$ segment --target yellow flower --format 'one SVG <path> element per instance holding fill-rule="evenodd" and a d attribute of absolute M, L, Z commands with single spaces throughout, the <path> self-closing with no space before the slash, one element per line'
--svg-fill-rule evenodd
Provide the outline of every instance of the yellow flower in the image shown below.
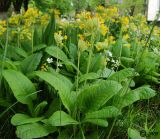
<path fill-rule="evenodd" d="M 68 36 L 66 34 L 64 37 L 64 40 L 67 40 Z"/>
<path fill-rule="evenodd" d="M 14 37 L 17 33 L 17 31 L 16 30 L 12 30 L 11 33 Z"/>
<path fill-rule="evenodd" d="M 0 20 L 0 26 L 6 26 L 6 20 Z"/>
<path fill-rule="evenodd" d="M 42 15 L 40 21 L 42 23 L 40 24 L 44 26 L 48 24 L 50 17 L 48 14 L 43 14 L 45 15 Z"/>
<path fill-rule="evenodd" d="M 26 12 L 25 11 L 24 18 L 35 18 L 39 16 L 39 12 L 38 9 L 34 8 L 29 8 Z"/>
<path fill-rule="evenodd" d="M 123 39 L 127 41 L 130 37 L 128 34 L 124 34 L 126 35 L 123 35 Z"/>
<path fill-rule="evenodd" d="M 85 24 L 85 28 L 84 29 L 87 36 L 94 34 L 92 33 L 96 34 L 99 29 L 99 23 L 100 25 L 98 18 L 94 18 L 86 20 Z"/>
<path fill-rule="evenodd" d="M 112 20 L 114 18 L 119 16 L 118 9 L 115 7 L 110 7 L 106 9 L 107 18 L 110 20 Z"/>
<path fill-rule="evenodd" d="M 104 6 L 100 5 L 95 9 L 99 12 L 103 12 L 105 10 Z"/>
<path fill-rule="evenodd" d="M 137 31 L 137 27 L 134 23 L 130 23 L 130 29 L 134 31 L 135 33 Z"/>
<path fill-rule="evenodd" d="M 52 10 L 54 11 L 51 10 L 52 14 L 54 12 L 56 18 L 58 19 L 59 18 L 61 13 L 60 14 L 60 10 L 56 9 Z"/>
<path fill-rule="evenodd" d="M 103 43 L 102 42 L 98 42 L 97 41 L 96 46 L 97 51 L 101 51 L 103 48 Z"/>
<path fill-rule="evenodd" d="M 108 37 L 109 43 L 110 44 L 115 44 L 115 40 L 114 36 L 110 36 Z"/>
<path fill-rule="evenodd" d="M 36 21 L 38 18 L 40 14 L 39 13 L 38 9 L 34 8 L 29 8 L 25 13 L 23 17 L 24 17 L 25 23 L 25 25 L 30 26 L 32 24 L 36 23 Z"/>
<path fill-rule="evenodd" d="M 108 48 L 108 40 L 106 38 L 105 41 L 101 42 L 97 42 L 96 45 L 97 52 L 98 51 L 100 51 Z"/>
<path fill-rule="evenodd" d="M 57 31 L 59 32 L 54 33 L 54 37 L 56 42 L 58 46 L 63 46 L 63 40 L 67 40 L 68 36 L 67 38 L 67 35 L 62 36 L 62 31 Z"/>
<path fill-rule="evenodd" d="M 122 17 L 121 20 L 122 25 L 127 26 L 129 23 L 129 18 L 127 17 Z"/>
<path fill-rule="evenodd" d="M 0 26 L 0 36 L 2 36 L 6 31 L 6 27 Z"/>
<path fill-rule="evenodd" d="M 21 15 L 14 15 L 10 17 L 9 20 L 9 24 L 15 25 L 19 25 L 20 23 Z"/>
<path fill-rule="evenodd" d="M 104 10 L 104 6 L 100 5 L 95 9 L 100 10 Z"/>
<path fill-rule="evenodd" d="M 42 72 L 43 71 L 47 71 L 48 70 L 48 66 L 45 62 L 44 64 L 42 64 L 40 68 Z"/>
<path fill-rule="evenodd" d="M 91 13 L 91 12 L 86 11 L 88 12 L 84 11 L 82 12 L 81 13 L 76 15 L 76 18 L 83 20 L 87 19 L 91 19 L 92 18 Z"/>
<path fill-rule="evenodd" d="M 83 29 L 85 27 L 84 23 L 81 23 L 79 27 L 81 29 Z"/>
<path fill-rule="evenodd" d="M 7 29 L 6 28 L 6 20 L 0 20 L 0 36 L 1 36 L 5 33 Z"/>
<path fill-rule="evenodd" d="M 124 44 L 123 47 L 131 48 L 131 44 L 127 43 L 129 44 Z"/>
<path fill-rule="evenodd" d="M 86 42 L 88 47 L 92 46 L 90 45 L 92 44 L 88 41 Z"/>
<path fill-rule="evenodd" d="M 78 34 L 78 37 L 81 39 L 79 40 L 84 40 L 84 36 L 82 34 Z"/>
<path fill-rule="evenodd" d="M 101 33 L 104 37 L 107 33 L 108 31 L 109 30 L 107 26 L 104 25 L 106 24 L 101 24 L 100 27 Z"/>
<path fill-rule="evenodd" d="M 21 29 L 20 34 L 20 39 L 22 40 L 26 39 L 31 40 L 32 38 L 32 34 L 29 28 L 25 26 Z"/>
<path fill-rule="evenodd" d="M 78 47 L 81 52 L 87 49 L 88 47 L 87 48 L 87 43 L 85 41 L 80 39 L 78 42 Z"/>
<path fill-rule="evenodd" d="M 59 31 L 58 33 L 54 33 L 54 37 L 56 42 L 58 46 L 63 46 L 63 42 L 61 41 L 63 41 L 63 37 Z"/>

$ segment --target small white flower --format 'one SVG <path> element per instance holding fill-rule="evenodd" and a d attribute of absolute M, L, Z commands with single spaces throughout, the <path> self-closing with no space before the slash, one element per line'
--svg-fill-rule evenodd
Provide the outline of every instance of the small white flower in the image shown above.
<path fill-rule="evenodd" d="M 160 54 L 159 50 L 156 48 L 153 49 L 153 50 L 155 54 Z"/>
<path fill-rule="evenodd" d="M 61 21 L 63 22 L 67 22 L 67 19 L 66 18 L 62 18 Z"/>
<path fill-rule="evenodd" d="M 115 60 L 113 59 L 110 61 L 113 63 L 115 63 Z"/>
<path fill-rule="evenodd" d="M 58 68 L 59 67 L 62 67 L 63 65 L 61 63 L 57 63 Z"/>
<path fill-rule="evenodd" d="M 77 21 L 81 21 L 78 17 L 76 20 Z"/>
<path fill-rule="evenodd" d="M 106 52 L 109 57 L 112 57 L 112 51 L 111 53 L 108 49 Z"/>
<path fill-rule="evenodd" d="M 71 2 L 71 6 L 74 6 L 73 3 L 74 2 Z"/>
<path fill-rule="evenodd" d="M 115 63 L 118 67 L 120 64 L 120 63 L 117 59 Z"/>
<path fill-rule="evenodd" d="M 108 58 L 105 60 L 110 61 L 110 59 Z"/>
<path fill-rule="evenodd" d="M 47 58 L 47 62 L 50 64 L 51 63 L 53 63 L 53 58 Z"/>

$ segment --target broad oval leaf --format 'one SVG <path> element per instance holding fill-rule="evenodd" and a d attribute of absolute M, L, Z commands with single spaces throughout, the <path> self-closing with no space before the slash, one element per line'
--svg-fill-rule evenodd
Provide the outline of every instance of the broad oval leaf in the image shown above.
<path fill-rule="evenodd" d="M 40 103 L 35 107 L 34 111 L 34 115 L 35 117 L 39 115 L 47 105 L 48 104 L 47 101 L 44 101 Z"/>
<path fill-rule="evenodd" d="M 128 68 L 121 70 L 115 73 L 108 78 L 111 80 L 112 80 L 120 82 L 124 81 L 127 77 L 128 78 L 132 77 L 136 75 L 135 70 L 131 68 Z"/>
<path fill-rule="evenodd" d="M 85 122 L 90 123 L 104 127 L 108 127 L 108 122 L 106 120 L 102 119 L 87 119 L 83 122 L 87 123 Z"/>
<path fill-rule="evenodd" d="M 86 74 L 80 76 L 80 80 L 79 81 L 80 83 L 86 80 L 92 80 L 96 79 L 100 77 L 101 76 L 96 73 L 92 73 L 94 72 Z"/>
<path fill-rule="evenodd" d="M 56 72 L 51 71 L 53 72 L 52 73 L 40 71 L 38 71 L 34 73 L 36 74 L 36 75 L 48 83 L 57 90 L 58 90 L 58 93 L 61 99 L 63 104 L 69 112 L 71 110 L 74 104 L 73 104 L 71 88 L 72 88 L 72 85 L 71 81 L 62 75 Z"/>
<path fill-rule="evenodd" d="M 27 115 L 18 113 L 14 115 L 11 120 L 12 125 L 16 126 L 19 125 L 27 124 L 31 123 L 35 123 L 42 120 L 43 119 L 45 118 L 41 117 L 37 117 L 33 118 Z"/>
<path fill-rule="evenodd" d="M 3 73 L 3 75 L 5 79 L 8 83 L 13 93 L 17 100 L 18 101 L 22 103 L 22 104 L 26 104 L 30 105 L 32 104 L 32 100 L 36 99 L 36 95 L 37 96 L 35 93 L 36 91 L 35 87 L 29 79 L 20 72 L 12 70 L 4 70 Z"/>
<path fill-rule="evenodd" d="M 34 46 L 33 51 L 33 52 L 40 51 L 42 49 L 46 48 L 48 46 L 45 44 L 41 44 Z"/>
<path fill-rule="evenodd" d="M 20 67 L 23 73 L 26 73 L 24 74 L 32 72 L 37 69 L 38 66 L 40 62 L 42 55 L 41 53 L 38 53 L 34 54 L 26 58 L 22 61 L 21 62 Z"/>
<path fill-rule="evenodd" d="M 100 81 L 100 82 L 87 87 L 81 91 L 78 97 L 78 105 L 80 109 L 87 112 L 89 111 L 93 111 L 97 110 L 101 107 L 110 99 L 116 94 L 118 93 L 122 86 L 118 83 L 119 82 L 108 80 L 110 81 Z"/>
<path fill-rule="evenodd" d="M 62 111 L 57 111 L 48 119 L 48 123 L 52 125 L 53 126 L 62 126 L 74 124 L 80 124 L 75 120 L 71 117 L 71 116 L 66 113 Z"/>
<path fill-rule="evenodd" d="M 58 47 L 54 46 L 50 46 L 52 47 L 47 47 L 45 50 L 48 54 L 60 60 L 64 61 L 68 61 L 68 59 L 64 52 Z"/>
<path fill-rule="evenodd" d="M 136 89 L 131 91 L 123 96 L 124 97 L 116 96 L 113 100 L 113 105 L 121 109 L 124 107 L 128 106 L 139 100 L 144 99 L 148 99 L 155 96 L 155 91 L 148 86 L 144 86 L 140 87 Z"/>
<path fill-rule="evenodd" d="M 38 123 L 34 123 L 30 124 L 26 124 L 18 126 L 17 127 L 16 134 L 18 138 L 27 139 L 40 138 L 46 136 L 55 131 L 55 130 L 52 126 L 52 128 L 48 126 L 42 125 Z"/>
<path fill-rule="evenodd" d="M 23 48 L 15 47 L 15 52 L 19 55 L 25 58 L 28 56 L 27 52 L 22 49 Z"/>
<path fill-rule="evenodd" d="M 95 119 L 104 118 L 102 119 L 106 118 L 110 118 L 115 117 L 121 114 L 120 110 L 117 108 L 113 106 L 108 106 L 106 107 L 105 107 L 100 110 L 92 112 L 87 113 L 85 117 L 85 119 Z"/>
<path fill-rule="evenodd" d="M 141 137 L 139 132 L 138 131 L 134 129 L 128 128 L 128 135 L 130 139 L 146 139 L 146 137 Z"/>

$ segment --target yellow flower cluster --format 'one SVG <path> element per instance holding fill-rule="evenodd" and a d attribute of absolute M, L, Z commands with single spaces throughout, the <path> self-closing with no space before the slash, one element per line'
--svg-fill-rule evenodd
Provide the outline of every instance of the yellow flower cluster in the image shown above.
<path fill-rule="evenodd" d="M 64 45 L 63 41 L 67 40 L 68 36 L 67 38 L 67 35 L 62 36 L 64 35 L 62 35 L 62 31 L 57 31 L 59 32 L 54 33 L 54 38 L 56 42 L 57 45 L 61 47 Z"/>
<path fill-rule="evenodd" d="M 43 27 L 47 27 L 45 26 L 49 23 L 50 17 L 50 15 L 49 14 L 40 12 L 38 9 L 34 8 L 29 8 L 25 13 L 21 14 L 17 14 L 13 13 L 11 17 L 10 17 L 8 21 L 9 27 L 11 27 L 11 33 L 12 37 L 15 37 L 15 35 L 19 34 L 21 40 L 22 39 L 31 39 L 32 37 L 32 32 L 33 26 L 38 25 L 42 26 Z M 6 21 L 3 20 L 2 22 L 0 19 L 0 36 L 2 36 L 6 31 Z M 53 10 L 52 11 L 53 13 Z"/>
<path fill-rule="evenodd" d="M 90 12 L 85 12 L 87 13 L 81 12 L 83 13 L 78 14 L 78 16 L 77 16 L 79 20 L 76 20 L 76 23 L 79 28 L 85 32 L 84 35 L 87 36 L 93 35 L 96 36 L 99 34 L 103 35 L 104 36 L 108 33 L 109 29 L 106 25 L 105 22 L 105 21 L 102 17 L 97 14 L 96 16 L 92 16 Z"/>
<path fill-rule="evenodd" d="M 130 37 L 129 34 L 125 34 L 124 36 L 123 34 L 123 39 L 127 41 Z"/>
<path fill-rule="evenodd" d="M 110 40 L 106 39 L 102 42 L 98 42 L 96 43 L 96 47 L 97 51 L 99 51 L 107 49 L 109 46 L 109 41 Z"/>
<path fill-rule="evenodd" d="M 6 31 L 6 22 L 7 21 L 3 20 L 1 21 L 0 22 L 0 36 L 2 36 Z"/>
<path fill-rule="evenodd" d="M 127 17 L 122 17 L 121 20 L 122 25 L 124 26 L 128 26 L 129 24 L 129 18 Z"/>
<path fill-rule="evenodd" d="M 66 32 L 68 30 L 73 30 L 75 29 L 79 31 L 78 40 L 78 46 L 81 51 L 88 49 L 91 45 L 95 47 L 97 51 L 100 51 L 106 49 L 111 45 L 116 43 L 117 34 L 115 33 L 121 31 L 122 35 L 123 42 L 126 43 L 122 46 L 125 47 L 130 48 L 132 39 L 137 37 L 137 43 L 142 46 L 146 40 L 148 33 L 149 35 L 150 27 L 146 21 L 146 17 L 139 14 L 135 16 L 123 16 L 119 14 L 119 10 L 115 7 L 108 7 L 106 8 L 100 5 L 96 9 L 96 11 L 88 12 L 90 11 L 83 11 L 79 13 L 73 18 L 60 18 L 61 12 L 60 14 L 59 10 L 53 9 L 49 11 L 49 14 L 40 12 L 37 8 L 29 8 L 25 14 L 19 15 L 13 14 L 9 19 L 9 25 L 12 37 L 18 35 L 22 40 L 27 39 L 31 40 L 33 36 L 33 31 L 34 27 L 40 27 L 44 28 L 49 22 L 50 17 L 54 12 L 57 23 L 58 30 L 63 30 L 54 33 L 54 38 L 57 45 L 61 47 L 64 46 L 65 41 L 68 37 L 62 32 Z M 0 21 L 0 37 L 6 32 L 6 21 Z M 153 35 L 152 39 L 159 39 L 160 31 L 159 27 L 155 27 L 153 31 Z M 115 28 L 114 29 L 114 25 L 119 27 Z M 117 28 L 119 29 L 117 32 Z"/>
<path fill-rule="evenodd" d="M 48 69 L 48 65 L 45 63 L 41 65 L 40 70 L 43 71 L 47 71 Z"/>
<path fill-rule="evenodd" d="M 115 44 L 115 37 L 111 35 L 111 36 L 108 37 L 109 45 L 111 44 Z"/>
<path fill-rule="evenodd" d="M 84 35 L 80 34 L 78 34 L 78 47 L 81 52 L 87 50 L 91 45 L 91 43 L 86 39 Z"/>
<path fill-rule="evenodd" d="M 105 36 L 109 30 L 109 29 L 105 24 L 101 24 L 100 26 L 100 30 L 102 35 Z"/>
<path fill-rule="evenodd" d="M 29 27 L 30 26 L 35 23 L 36 23 L 36 19 L 39 17 L 39 13 L 38 9 L 33 8 L 29 8 L 26 13 L 25 13 L 23 17 L 24 17 L 25 25 Z"/>

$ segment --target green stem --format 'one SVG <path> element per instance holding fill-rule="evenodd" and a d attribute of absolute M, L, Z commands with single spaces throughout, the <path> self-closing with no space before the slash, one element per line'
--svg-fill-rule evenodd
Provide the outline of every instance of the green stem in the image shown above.
<path fill-rule="evenodd" d="M 80 63 L 80 58 L 81 54 L 79 49 L 78 51 L 78 66 L 77 75 L 76 86 L 76 90 L 78 90 L 79 84 L 79 75 L 80 71 L 79 73 Z"/>
<path fill-rule="evenodd" d="M 83 139 L 85 139 L 85 137 L 81 124 L 80 125 L 79 124 L 80 128 Z"/>
<path fill-rule="evenodd" d="M 115 118 L 110 129 L 106 139 L 110 139 L 110 138 L 112 131 L 117 119 Z"/>
<path fill-rule="evenodd" d="M 20 47 L 20 36 L 21 30 L 18 26 L 18 32 L 17 45 L 19 49 Z"/>
<path fill-rule="evenodd" d="M 32 43 L 31 41 L 32 45 L 31 43 L 32 49 L 32 53 L 33 55 L 34 43 L 34 27 L 32 27 Z"/>
<path fill-rule="evenodd" d="M 2 76 L 3 71 L 4 67 L 4 62 L 7 54 L 8 46 L 8 38 L 9 34 L 8 25 L 8 18 L 7 21 L 7 27 L 6 36 L 6 40 L 5 45 L 4 52 L 2 60 L 2 66 L 0 76 L 0 90 L 1 90 Z"/>
<path fill-rule="evenodd" d="M 93 35 L 91 36 L 91 46 L 89 51 L 89 58 L 88 58 L 87 70 L 86 70 L 86 74 L 88 74 L 89 72 L 91 61 L 92 60 L 92 49 L 93 49 L 94 41 L 93 41 Z M 84 85 L 86 85 L 87 81 L 86 79 Z M 92 33 L 93 34 L 93 33 Z"/>
<path fill-rule="evenodd" d="M 57 58 L 56 65 L 56 72 L 58 72 L 58 50 L 57 48 L 56 54 Z"/>

